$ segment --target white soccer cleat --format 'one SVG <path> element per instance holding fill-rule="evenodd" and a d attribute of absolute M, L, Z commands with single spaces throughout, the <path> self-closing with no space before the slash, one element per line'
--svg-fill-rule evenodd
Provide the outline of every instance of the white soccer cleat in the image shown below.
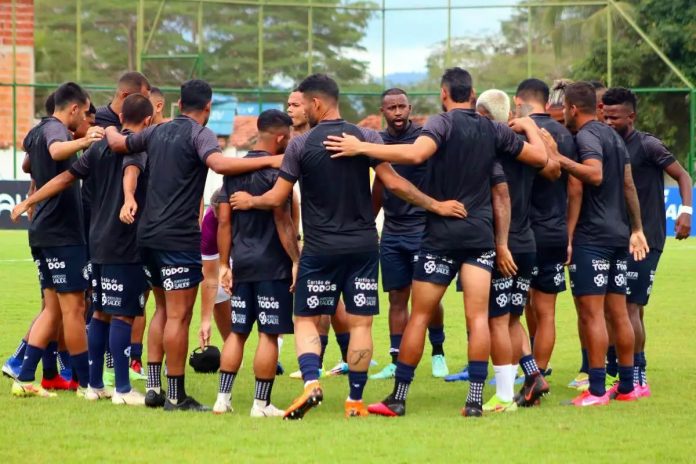
<path fill-rule="evenodd" d="M 133 389 L 132 388 L 129 392 L 125 393 L 114 392 L 111 400 L 113 404 L 118 405 L 141 406 L 145 406 L 145 396 L 141 393 Z"/>
<path fill-rule="evenodd" d="M 263 407 L 260 406 L 255 402 L 251 408 L 250 417 L 282 417 L 286 412 L 277 408 L 273 405 L 269 403 L 269 404 Z"/>
<path fill-rule="evenodd" d="M 113 394 L 113 390 L 106 388 L 94 388 L 89 386 L 85 389 L 78 388 L 77 395 L 83 397 L 89 401 L 96 401 L 102 399 L 107 399 L 112 398 Z"/>
<path fill-rule="evenodd" d="M 227 413 L 231 413 L 233 412 L 233 408 L 231 406 L 231 402 L 229 401 L 225 401 L 221 399 L 218 399 L 214 404 L 212 412 L 215 414 L 219 415 Z"/>

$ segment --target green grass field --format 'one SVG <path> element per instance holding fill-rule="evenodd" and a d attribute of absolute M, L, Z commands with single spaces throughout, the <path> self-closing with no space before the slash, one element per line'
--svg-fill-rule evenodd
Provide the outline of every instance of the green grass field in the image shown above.
<path fill-rule="evenodd" d="M 0 392 L 0 462 L 321 462 L 504 462 L 693 462 L 695 449 L 696 355 L 696 276 L 693 265 L 696 255 L 696 243 L 670 241 L 664 253 L 647 318 L 648 334 L 648 374 L 654 397 L 632 404 L 612 404 L 608 407 L 580 410 L 559 404 L 575 394 L 564 386 L 575 374 L 579 361 L 575 313 L 568 292 L 561 297 L 557 312 L 558 340 L 552 363 L 551 393 L 540 407 L 471 421 L 458 415 L 467 391 L 467 383 L 447 384 L 430 376 L 429 357 L 420 366 L 409 397 L 408 416 L 398 419 L 372 417 L 361 420 L 344 420 L 342 406 L 347 393 L 346 378 L 324 380 L 325 402 L 300 422 L 250 419 L 248 415 L 253 397 L 253 376 L 250 359 L 256 342 L 250 338 L 246 359 L 232 391 L 235 413 L 221 417 L 210 414 L 180 413 L 168 414 L 158 410 L 117 407 L 106 401 L 94 405 L 65 392 L 55 399 L 17 399 L 10 396 L 10 381 L 4 378 Z M 0 235 L 0 279 L 2 286 L 0 356 L 4 360 L 13 350 L 40 306 L 36 270 L 29 254 L 25 233 L 2 231 Z M 452 290 L 446 295 L 446 353 L 451 372 L 461 367 L 467 360 L 462 299 Z M 217 375 L 201 375 L 188 371 L 187 390 L 198 399 L 212 406 L 217 392 Z M 277 379 L 272 402 L 283 408 L 301 391 L 301 383 L 286 376 Z M 375 319 L 375 358 L 382 366 L 387 360 L 388 339 L 386 314 Z M 366 400 L 373 403 L 391 392 L 392 381 L 371 381 L 366 388 Z M 297 367 L 289 336 L 280 356 L 288 371 Z M 331 365 L 340 357 L 332 337 L 326 358 Z M 197 331 L 197 314 L 191 329 L 192 341 Z M 386 299 L 382 294 L 382 310 L 386 312 Z M 213 343 L 220 346 L 218 334 Z"/>

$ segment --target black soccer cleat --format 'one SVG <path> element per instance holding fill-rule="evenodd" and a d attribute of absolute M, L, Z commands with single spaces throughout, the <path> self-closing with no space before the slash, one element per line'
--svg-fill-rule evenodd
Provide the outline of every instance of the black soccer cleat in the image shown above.
<path fill-rule="evenodd" d="M 145 396 L 145 406 L 152 408 L 159 408 L 164 406 L 166 401 L 166 394 L 164 390 L 161 390 L 160 393 L 157 393 L 153 390 L 148 390 Z"/>
<path fill-rule="evenodd" d="M 208 412 L 212 409 L 197 402 L 192 396 L 188 396 L 176 404 L 174 404 L 167 400 L 164 405 L 164 411 L 185 411 L 204 412 Z"/>
<path fill-rule="evenodd" d="M 393 394 L 391 394 L 380 403 L 370 404 L 368 407 L 368 413 L 389 417 L 397 417 L 404 416 L 406 412 L 405 407 L 405 401 L 395 399 Z"/>
<path fill-rule="evenodd" d="M 477 403 L 473 403 L 467 402 L 465 406 L 461 411 L 462 416 L 467 417 L 483 417 L 483 412 L 482 405 Z"/>
<path fill-rule="evenodd" d="M 549 392 L 549 386 L 543 375 L 539 374 L 539 375 L 534 376 L 529 384 L 525 383 L 520 392 L 515 397 L 516 404 L 521 407 L 530 407 L 540 405 L 540 399 Z"/>

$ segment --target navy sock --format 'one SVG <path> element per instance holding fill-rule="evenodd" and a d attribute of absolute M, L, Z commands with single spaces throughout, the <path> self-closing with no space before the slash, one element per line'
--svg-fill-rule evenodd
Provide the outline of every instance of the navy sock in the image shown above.
<path fill-rule="evenodd" d="M 59 367 L 61 371 L 61 373 L 66 370 L 70 370 L 71 369 L 71 365 L 70 356 L 68 351 L 59 351 L 58 354 L 58 359 Z M 66 380 L 70 380 L 69 378 Z"/>
<path fill-rule="evenodd" d="M 57 367 L 57 353 L 58 345 L 57 341 L 50 341 L 42 354 L 43 377 L 47 379 L 52 379 L 58 374 Z"/>
<path fill-rule="evenodd" d="M 319 354 L 320 360 L 320 367 L 323 366 L 325 351 L 327 347 L 329 338 L 328 335 L 319 335 L 321 346 L 320 356 Z"/>
<path fill-rule="evenodd" d="M 347 356 L 348 348 L 350 340 L 350 332 L 344 333 L 336 333 L 335 338 L 336 336 L 336 341 L 339 346 L 341 352 L 342 360 L 343 362 L 347 362 Z"/>
<path fill-rule="evenodd" d="M 131 389 L 131 385 L 129 379 L 129 358 L 127 354 L 131 346 L 132 325 L 122 320 L 114 318 L 111 323 L 111 327 L 109 333 L 109 343 L 112 355 L 114 359 L 115 388 L 118 393 L 128 393 Z"/>
<path fill-rule="evenodd" d="M 20 362 L 22 361 L 26 350 L 27 345 L 27 341 L 23 339 L 22 339 L 20 343 L 14 353 L 12 357 L 19 361 Z"/>
<path fill-rule="evenodd" d="M 483 402 L 483 389 L 488 373 L 488 361 L 469 361 L 469 370 L 470 386 L 467 398 L 466 404 L 481 407 Z"/>
<path fill-rule="evenodd" d="M 523 356 L 520 360 L 519 363 L 523 370 L 525 377 L 525 381 L 530 380 L 540 374 L 540 371 L 534 358 L 531 354 Z"/>
<path fill-rule="evenodd" d="M 619 384 L 618 388 L 618 392 L 623 394 L 630 393 L 634 389 L 633 382 L 633 366 L 630 365 L 626 366 L 618 366 Z"/>
<path fill-rule="evenodd" d="M 429 340 L 431 344 L 432 348 L 432 356 L 440 355 L 444 355 L 443 345 L 445 340 L 444 326 L 432 326 L 428 328 Z"/>
<path fill-rule="evenodd" d="M 397 361 L 395 375 L 395 382 L 393 394 L 394 398 L 399 401 L 405 401 L 407 396 L 410 385 L 412 383 L 415 373 L 416 366 L 413 366 Z"/>
<path fill-rule="evenodd" d="M 590 368 L 588 373 L 590 386 L 589 389 L 590 393 L 595 396 L 603 396 L 606 392 L 605 386 L 606 374 L 606 368 Z"/>
<path fill-rule="evenodd" d="M 646 362 L 645 352 L 640 352 L 640 384 L 642 385 L 646 385 L 647 383 L 646 370 L 647 360 Z"/>
<path fill-rule="evenodd" d="M 358 372 L 350 370 L 348 374 L 348 379 L 350 391 L 349 398 L 356 401 L 363 399 L 363 393 L 364 389 L 367 382 L 368 376 L 367 372 Z"/>
<path fill-rule="evenodd" d="M 131 343 L 130 359 L 142 363 L 143 344 L 141 343 L 133 343 L 132 345 Z"/>
<path fill-rule="evenodd" d="M 104 388 L 103 382 L 104 354 L 106 345 L 109 339 L 109 323 L 93 317 L 90 323 L 88 334 L 89 366 L 89 384 L 94 388 Z"/>
<path fill-rule="evenodd" d="M 640 364 L 641 364 L 640 353 L 634 353 L 633 379 L 633 384 L 636 385 L 641 385 L 641 381 Z"/>
<path fill-rule="evenodd" d="M 237 372 L 225 371 L 221 370 L 219 380 L 219 393 L 227 394 L 231 393 L 232 388 Z"/>
<path fill-rule="evenodd" d="M 44 349 L 37 347 L 28 344 L 26 347 L 18 380 L 22 382 L 33 382 L 35 379 L 35 374 L 39 361 L 41 360 Z"/>
<path fill-rule="evenodd" d="M 113 364 L 113 358 L 109 348 L 109 333 L 108 331 L 110 327 L 110 324 L 108 328 L 107 327 L 107 332 L 105 336 L 105 353 L 106 367 L 110 369 L 113 369 L 114 365 Z"/>
<path fill-rule="evenodd" d="M 169 400 L 183 401 L 186 397 L 185 384 L 185 375 L 171 376 L 167 375 L 168 383 L 168 390 L 167 395 Z"/>
<path fill-rule="evenodd" d="M 88 386 L 90 371 L 89 360 L 89 356 L 87 350 L 85 352 L 73 355 L 71 355 L 71 361 L 72 365 L 73 373 L 77 375 L 79 386 L 85 388 Z M 103 382 L 102 385 L 103 388 Z"/>
<path fill-rule="evenodd" d="M 321 361 L 320 356 L 314 353 L 304 353 L 298 357 L 298 362 L 302 376 L 303 380 L 306 382 L 318 380 L 319 376 L 319 370 L 321 367 Z"/>
<path fill-rule="evenodd" d="M 396 364 L 400 350 L 400 346 L 403 334 L 391 334 L 390 337 L 390 348 L 389 352 L 392 359 L 392 364 Z"/>
<path fill-rule="evenodd" d="M 582 358 L 581 367 L 579 371 L 579 372 L 584 373 L 589 373 L 589 365 L 588 354 L 587 349 L 583 348 L 581 348 L 581 360 Z"/>
<path fill-rule="evenodd" d="M 148 370 L 146 384 L 146 389 L 148 390 L 150 389 L 161 388 L 161 375 L 162 363 L 148 362 Z"/>
<path fill-rule="evenodd" d="M 268 379 L 262 379 L 256 378 L 255 383 L 255 400 L 262 401 L 266 403 L 266 405 L 270 404 L 271 400 L 271 395 L 274 382 L 274 378 Z"/>
<path fill-rule="evenodd" d="M 608 348 L 606 356 L 606 373 L 612 377 L 616 377 L 618 373 L 618 363 L 615 346 L 611 344 Z"/>

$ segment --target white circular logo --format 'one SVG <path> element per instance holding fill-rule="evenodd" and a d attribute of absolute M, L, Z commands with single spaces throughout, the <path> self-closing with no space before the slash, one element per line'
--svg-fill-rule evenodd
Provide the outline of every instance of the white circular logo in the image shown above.
<path fill-rule="evenodd" d="M 106 306 L 107 302 L 107 296 L 104 294 L 102 294 L 101 298 L 101 302 L 102 306 Z"/>
<path fill-rule="evenodd" d="M 174 286 L 173 281 L 170 279 L 165 279 L 163 282 L 163 288 L 168 291 L 173 290 Z"/>
<path fill-rule="evenodd" d="M 559 287 L 564 280 L 564 275 L 559 273 L 557 273 L 554 277 L 554 284 Z"/>
<path fill-rule="evenodd" d="M 514 293 L 513 295 L 512 293 L 511 301 L 513 305 L 517 306 L 521 306 L 524 302 L 524 298 L 522 294 L 520 293 Z"/>
<path fill-rule="evenodd" d="M 267 318 L 265 312 L 261 312 L 258 317 L 260 324 L 266 324 L 267 320 Z"/>
<path fill-rule="evenodd" d="M 601 287 L 605 285 L 606 283 L 604 275 L 600 274 L 599 274 L 594 277 L 594 284 L 595 282 L 596 286 Z"/>
<path fill-rule="evenodd" d="M 88 281 L 90 280 L 90 273 L 88 267 L 89 266 L 84 266 L 82 274 L 84 279 Z"/>
<path fill-rule="evenodd" d="M 621 287 L 625 285 L 626 281 L 624 274 L 617 274 L 615 277 L 615 285 L 619 287 Z"/>
<path fill-rule="evenodd" d="M 365 306 L 367 302 L 366 299 L 365 295 L 363 293 L 359 293 L 359 294 L 354 295 L 354 302 L 357 307 L 361 307 Z"/>
<path fill-rule="evenodd" d="M 235 311 L 232 311 L 232 320 L 233 324 L 236 324 L 237 322 L 237 316 Z"/>
<path fill-rule="evenodd" d="M 427 274 L 432 274 L 436 269 L 436 263 L 433 261 L 426 261 L 428 262 L 424 263 L 424 269 Z"/>
<path fill-rule="evenodd" d="M 314 309 L 318 307 L 319 304 L 319 300 L 317 296 L 312 296 L 307 299 L 307 305 L 310 309 Z"/>
<path fill-rule="evenodd" d="M 506 294 L 500 294 L 496 299 L 496 303 L 497 303 L 499 307 L 503 307 L 507 304 L 508 300 L 508 298 Z"/>

